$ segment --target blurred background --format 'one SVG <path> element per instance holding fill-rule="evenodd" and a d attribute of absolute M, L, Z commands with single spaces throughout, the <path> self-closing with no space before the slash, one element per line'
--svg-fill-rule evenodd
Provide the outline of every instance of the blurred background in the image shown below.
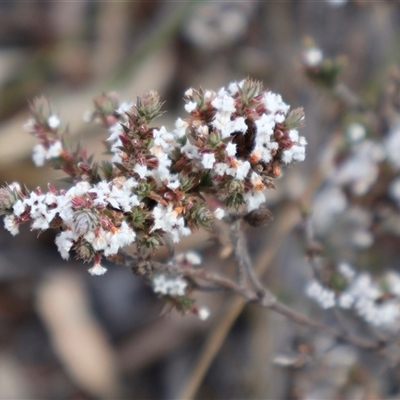
<path fill-rule="evenodd" d="M 92 99 L 104 91 L 118 91 L 121 100 L 134 101 L 139 94 L 150 89 L 159 91 L 168 111 L 157 123 L 172 127 L 176 117 L 185 117 L 183 94 L 188 87 L 216 89 L 248 76 L 263 81 L 265 87 L 280 94 L 292 108 L 305 107 L 306 125 L 301 132 L 308 140 L 306 161 L 288 169 L 267 198 L 276 218 L 268 228 L 248 228 L 249 247 L 256 264 L 268 269 L 266 278 L 274 292 L 306 313 L 311 311 L 309 302 L 302 293 L 308 274 L 299 233 L 301 218 L 287 205 L 299 198 L 313 199 L 310 181 L 326 156 L 326 145 L 343 127 L 342 113 L 343 101 L 338 101 L 333 92 L 307 78 L 304 65 L 304 49 L 312 43 L 327 57 L 338 58 L 344 65 L 340 77 L 348 98 L 357 93 L 372 104 L 377 103 L 393 69 L 400 61 L 400 4 L 396 1 L 227 1 L 44 1 L 0 1 L 0 179 L 2 184 L 20 181 L 32 189 L 58 180 L 61 175 L 46 167 L 35 169 L 30 156 L 35 140 L 24 132 L 23 125 L 29 117 L 29 100 L 42 95 L 50 98 L 54 109 L 72 134 L 101 158 L 107 131 L 83 121 L 84 111 L 92 109 Z M 376 359 L 376 369 L 371 370 L 369 361 L 344 346 L 313 363 L 287 369 L 272 362 L 280 353 L 311 354 L 310 341 L 321 348 L 329 345 L 329 339 L 297 327 L 280 317 L 253 306 L 246 306 L 234 297 L 219 293 L 199 294 L 198 302 L 211 308 L 210 320 L 201 321 L 192 314 L 184 317 L 168 311 L 143 280 L 122 267 L 112 266 L 104 277 L 91 277 L 81 263 L 62 261 L 53 245 L 54 233 L 47 232 L 37 237 L 26 226 L 15 239 L 0 227 L 0 399 L 169 399 L 194 397 L 199 399 L 374 398 L 396 396 L 399 370 L 388 371 Z M 180 250 L 193 249 L 201 254 L 207 267 L 227 274 L 235 268 L 228 244 L 219 242 L 207 232 L 201 232 L 179 244 Z"/>

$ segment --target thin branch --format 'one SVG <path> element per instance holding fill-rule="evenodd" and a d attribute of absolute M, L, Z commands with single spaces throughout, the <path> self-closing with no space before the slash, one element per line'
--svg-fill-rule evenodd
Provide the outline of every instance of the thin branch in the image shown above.
<path fill-rule="evenodd" d="M 235 250 L 235 258 L 238 266 L 240 266 L 240 269 L 244 270 L 252 285 L 256 291 L 257 295 L 261 297 L 265 295 L 266 289 L 260 281 L 255 273 L 252 265 L 250 259 L 247 249 L 247 245 L 241 227 L 241 220 L 237 220 L 232 223 L 232 240 Z"/>

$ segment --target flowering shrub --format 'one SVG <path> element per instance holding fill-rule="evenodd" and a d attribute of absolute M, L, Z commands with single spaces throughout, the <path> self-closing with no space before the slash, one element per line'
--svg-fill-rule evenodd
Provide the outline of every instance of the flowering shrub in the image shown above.
<path fill-rule="evenodd" d="M 72 251 L 76 258 L 94 264 L 88 271 L 93 275 L 102 275 L 108 270 L 102 264 L 103 257 L 117 263 L 128 264 L 135 272 L 151 279 L 154 292 L 169 300 L 180 311 L 190 311 L 205 320 L 210 312 L 204 307 L 198 308 L 189 293 L 196 287 L 196 277 L 188 275 L 201 260 L 190 254 L 175 257 L 173 262 L 165 265 L 151 261 L 150 253 L 165 243 L 173 254 L 172 244 L 202 227 L 208 230 L 215 219 L 242 218 L 253 226 L 259 226 L 271 220 L 271 213 L 265 206 L 265 190 L 274 187 L 273 180 L 281 175 L 281 167 L 296 161 L 304 161 L 306 141 L 296 129 L 302 126 L 304 117 L 302 109 L 290 110 L 279 95 L 263 89 L 260 82 L 247 79 L 217 91 L 188 89 L 185 94 L 187 119 L 178 118 L 173 129 L 152 126 L 153 120 L 162 114 L 162 103 L 157 92 L 150 91 L 137 98 L 136 103 L 120 103 L 115 93 L 103 94 L 95 99 L 93 112 L 87 113 L 84 119 L 102 124 L 110 133 L 106 144 L 111 160 L 96 164 L 83 147 L 71 143 L 67 130 L 63 129 L 59 116 L 53 113 L 49 102 L 42 98 L 35 100 L 31 106 L 32 116 L 24 128 L 39 140 L 33 151 L 33 162 L 39 167 L 50 161 L 54 168 L 64 170 L 72 184 L 68 190 L 58 190 L 49 183 L 46 194 L 39 188 L 31 192 L 16 182 L 0 189 L 0 212 L 4 217 L 5 228 L 13 235 L 18 234 L 20 224 L 30 222 L 32 230 L 56 229 L 60 231 L 54 241 L 62 258 L 68 259 Z M 123 247 L 136 244 L 136 256 L 132 259 L 123 251 Z M 230 285 L 225 281 L 219 281 L 222 286 Z"/>
<path fill-rule="evenodd" d="M 304 160 L 306 140 L 296 131 L 304 119 L 302 109 L 290 110 L 279 95 L 263 90 L 261 83 L 247 79 L 218 91 L 189 89 L 185 94 L 187 119 L 177 119 L 174 129 L 150 126 L 162 112 L 159 95 L 151 90 L 138 98 L 136 103 L 120 103 L 114 93 L 102 95 L 95 100 L 95 109 L 88 118 L 104 125 L 111 132 L 108 141 L 111 160 L 98 164 L 93 162 L 83 147 L 70 145 L 67 131 L 63 130 L 59 117 L 52 112 L 50 105 L 45 99 L 36 99 L 32 106 L 32 116 L 25 128 L 39 140 L 33 151 L 33 161 L 38 167 L 50 160 L 55 168 L 62 169 L 70 178 L 73 185 L 67 190 L 57 190 L 49 184 L 47 194 L 38 189 L 31 192 L 14 183 L 0 190 L 0 209 L 7 230 L 15 236 L 21 223 L 30 222 L 32 230 L 44 230 L 52 228 L 61 230 L 56 239 L 57 248 L 63 258 L 68 259 L 71 251 L 85 262 L 94 261 L 94 266 L 88 270 L 92 275 L 102 275 L 107 270 L 100 264 L 103 257 L 113 258 L 123 247 L 136 243 L 138 252 L 147 249 L 154 250 L 167 239 L 175 243 L 201 227 L 209 228 L 213 220 L 223 218 L 226 212 L 251 212 L 258 209 L 265 201 L 265 190 L 274 186 L 273 179 L 279 176 L 282 165 Z M 160 283 L 156 283 L 157 291 L 169 293 L 171 289 L 160 289 Z M 184 294 L 184 285 L 173 293 L 179 295 Z"/>

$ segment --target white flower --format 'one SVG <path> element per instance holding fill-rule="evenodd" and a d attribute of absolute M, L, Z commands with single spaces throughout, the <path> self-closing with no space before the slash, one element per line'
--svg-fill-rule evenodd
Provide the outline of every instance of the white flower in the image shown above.
<path fill-rule="evenodd" d="M 200 320 L 204 321 L 208 319 L 210 315 L 210 309 L 208 307 L 204 307 L 204 306 L 200 308 L 199 308 L 198 312 L 198 316 Z"/>
<path fill-rule="evenodd" d="M 13 206 L 14 215 L 18 217 L 24 212 L 25 212 L 25 204 L 21 201 L 23 200 L 18 200 Z"/>
<path fill-rule="evenodd" d="M 235 164 L 230 168 L 229 167 L 226 171 L 227 174 L 235 177 L 239 180 L 243 180 L 247 175 L 251 167 L 250 163 L 247 161 L 243 162 L 240 160 L 235 160 Z"/>
<path fill-rule="evenodd" d="M 308 47 L 303 53 L 303 61 L 306 66 L 311 67 L 315 67 L 319 65 L 320 65 L 323 60 L 323 54 L 320 48 L 316 47 Z"/>
<path fill-rule="evenodd" d="M 365 126 L 359 123 L 352 123 L 348 125 L 346 132 L 348 140 L 352 143 L 356 143 L 360 142 L 365 138 L 366 134 L 366 130 Z"/>
<path fill-rule="evenodd" d="M 281 123 L 283 122 L 288 111 L 290 106 L 284 103 L 281 96 L 272 92 L 266 92 L 263 97 L 264 103 L 267 109 L 274 117 L 275 123 Z"/>
<path fill-rule="evenodd" d="M 344 309 L 350 309 L 353 305 L 355 301 L 355 299 L 351 294 L 344 292 L 340 294 L 340 295 L 338 298 L 338 306 Z"/>
<path fill-rule="evenodd" d="M 69 252 L 74 242 L 77 238 L 76 234 L 72 231 L 63 231 L 56 237 L 55 242 L 57 246 L 58 250 L 64 260 L 69 258 Z"/>
<path fill-rule="evenodd" d="M 351 282 L 354 278 L 356 274 L 356 273 L 352 266 L 349 264 L 345 262 L 341 262 L 338 266 L 338 270 L 341 275 L 349 282 Z"/>
<path fill-rule="evenodd" d="M 47 155 L 47 150 L 43 145 L 39 143 L 34 146 L 32 156 L 33 161 L 36 166 L 39 167 L 43 166 L 45 163 Z"/>
<path fill-rule="evenodd" d="M 155 146 L 159 146 L 167 153 L 172 149 L 172 145 L 174 142 L 174 135 L 168 132 L 164 126 L 162 126 L 159 130 L 155 129 L 153 130 L 154 144 Z"/>
<path fill-rule="evenodd" d="M 151 232 L 159 229 L 171 235 L 174 243 L 179 242 L 181 236 L 187 236 L 191 234 L 191 230 L 185 226 L 185 221 L 183 217 L 179 217 L 177 211 L 173 210 L 171 204 L 167 207 L 158 204 L 153 210 L 154 224 L 151 230 Z"/>
<path fill-rule="evenodd" d="M 49 159 L 55 158 L 59 157 L 62 153 L 63 149 L 62 144 L 60 141 L 57 141 L 50 145 L 50 146 L 47 152 L 46 158 Z"/>
<path fill-rule="evenodd" d="M 213 166 L 216 160 L 215 159 L 215 155 L 212 153 L 206 153 L 202 155 L 202 159 L 201 162 L 204 167 L 204 168 L 209 169 L 213 168 Z"/>
<path fill-rule="evenodd" d="M 225 90 L 223 87 L 218 93 L 216 97 L 212 100 L 211 104 L 216 110 L 221 112 L 224 113 L 230 114 L 236 111 L 236 109 L 234 105 L 235 101 Z"/>
<path fill-rule="evenodd" d="M 34 119 L 33 118 L 29 118 L 23 126 L 24 130 L 29 133 L 33 132 L 36 123 Z"/>
<path fill-rule="evenodd" d="M 275 123 L 273 115 L 263 113 L 265 114 L 262 114 L 261 118 L 256 121 L 255 122 L 257 130 L 257 136 L 260 135 L 265 135 L 263 134 L 269 135 L 269 136 L 273 134 Z"/>
<path fill-rule="evenodd" d="M 226 146 L 226 152 L 228 156 L 233 157 L 236 155 L 236 147 L 237 147 L 236 143 L 229 142 Z"/>
<path fill-rule="evenodd" d="M 200 265 L 202 262 L 202 258 L 199 253 L 198 253 L 194 251 L 186 251 L 188 252 L 178 254 L 175 259 L 180 263 L 184 263 L 182 264 L 188 263 L 194 266 Z"/>
<path fill-rule="evenodd" d="M 99 276 L 104 275 L 107 270 L 108 269 L 104 267 L 99 263 L 95 263 L 93 267 L 87 270 L 93 276 Z"/>
<path fill-rule="evenodd" d="M 166 184 L 166 185 L 169 189 L 174 190 L 178 189 L 180 186 L 179 175 L 177 174 L 173 174 L 175 175 L 170 175 L 168 180 Z"/>
<path fill-rule="evenodd" d="M 110 135 L 107 140 L 108 141 L 114 141 L 119 140 L 119 138 L 123 133 L 123 129 L 121 124 L 117 123 L 112 125 L 109 128 Z"/>
<path fill-rule="evenodd" d="M 218 208 L 214 211 L 214 215 L 216 219 L 221 220 L 225 215 L 225 211 L 223 209 L 219 208 Z"/>
<path fill-rule="evenodd" d="M 127 246 L 134 242 L 136 238 L 136 235 L 132 228 L 124 221 L 123 221 L 120 227 L 113 233 L 107 236 L 108 242 L 108 246 L 104 250 L 104 255 L 107 256 L 116 254 L 121 247 Z"/>
<path fill-rule="evenodd" d="M 199 154 L 199 149 L 195 146 L 188 142 L 181 148 L 181 152 L 186 155 L 189 159 L 197 159 Z"/>
<path fill-rule="evenodd" d="M 235 132 L 237 133 L 239 132 L 244 133 L 248 130 L 248 126 L 247 126 L 243 117 L 238 117 L 233 120 L 230 119 L 230 114 L 226 113 L 216 113 L 213 122 L 214 127 L 218 129 L 221 133 L 221 137 L 222 139 L 230 137 L 231 134 Z"/>
<path fill-rule="evenodd" d="M 60 118 L 56 115 L 53 114 L 48 118 L 47 123 L 50 128 L 54 130 L 58 129 L 58 128 L 60 125 Z"/>
<path fill-rule="evenodd" d="M 175 123 L 175 129 L 173 132 L 174 135 L 178 138 L 180 138 L 184 136 L 186 132 L 187 126 L 188 128 L 188 123 L 180 118 L 178 118 Z"/>
<path fill-rule="evenodd" d="M 214 167 L 214 171 L 217 175 L 222 176 L 225 174 L 229 167 L 230 166 L 224 163 L 217 163 Z"/>
<path fill-rule="evenodd" d="M 148 175 L 148 171 L 147 166 L 137 163 L 134 168 L 134 171 L 138 174 L 141 179 L 143 179 Z"/>
<path fill-rule="evenodd" d="M 335 298 L 335 293 L 331 290 L 324 287 L 316 280 L 312 280 L 306 288 L 306 295 L 317 302 L 322 308 L 327 309 L 334 307 L 336 303 Z"/>
<path fill-rule="evenodd" d="M 197 103 L 195 102 L 191 101 L 187 103 L 186 104 L 184 107 L 187 112 L 190 113 L 196 109 L 197 107 Z"/>
<path fill-rule="evenodd" d="M 188 285 L 188 282 L 184 279 L 180 277 L 169 277 L 164 274 L 158 274 L 153 277 L 152 282 L 153 291 L 156 293 L 159 293 L 163 295 L 178 296 L 184 296 Z"/>
<path fill-rule="evenodd" d="M 123 114 L 127 112 L 131 109 L 134 104 L 131 102 L 127 102 L 125 101 L 120 104 L 118 109 L 116 109 L 116 112 L 119 114 Z"/>
<path fill-rule="evenodd" d="M 239 82 L 232 82 L 228 87 L 228 89 L 231 95 L 233 96 L 239 92 L 239 88 L 242 88 L 245 82 L 245 80 L 242 80 L 242 81 L 238 83 Z"/>
<path fill-rule="evenodd" d="M 17 218 L 14 216 L 16 215 L 6 215 L 4 218 L 4 226 L 6 230 L 10 232 L 13 236 L 17 235 L 19 232 L 19 225 L 17 222 Z"/>
<path fill-rule="evenodd" d="M 385 276 L 385 281 L 389 288 L 390 293 L 391 293 L 397 297 L 400 298 L 400 276 L 397 272 L 393 271 L 389 271 Z"/>
<path fill-rule="evenodd" d="M 244 199 L 246 203 L 247 207 L 247 209 L 249 212 L 253 210 L 258 209 L 260 205 L 264 203 L 266 200 L 265 196 L 263 192 L 257 192 L 251 193 L 253 192 L 249 192 L 244 195 Z"/>

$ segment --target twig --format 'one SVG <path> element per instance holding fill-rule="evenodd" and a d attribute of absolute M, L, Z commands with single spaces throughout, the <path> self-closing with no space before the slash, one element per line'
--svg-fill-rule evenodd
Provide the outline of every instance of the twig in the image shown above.
<path fill-rule="evenodd" d="M 232 240 L 235 250 L 235 256 L 236 262 L 239 267 L 238 270 L 244 270 L 252 285 L 256 291 L 257 295 L 261 297 L 265 295 L 265 288 L 259 280 L 255 273 L 252 265 L 250 259 L 247 249 L 247 245 L 241 228 L 241 220 L 237 220 L 232 223 Z"/>

